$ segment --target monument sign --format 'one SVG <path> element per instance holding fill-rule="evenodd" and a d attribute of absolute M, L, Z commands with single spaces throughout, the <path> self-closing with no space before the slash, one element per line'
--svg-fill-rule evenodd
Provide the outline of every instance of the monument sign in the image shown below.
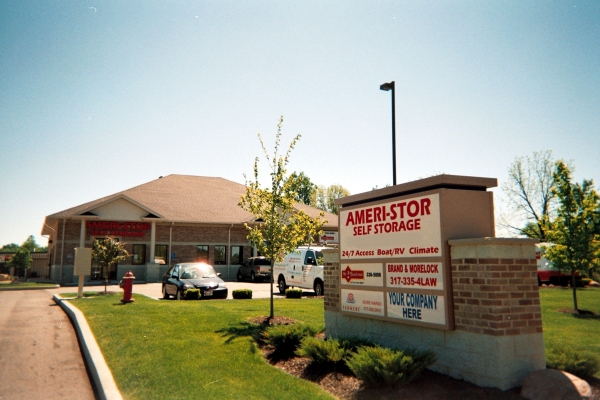
<path fill-rule="evenodd" d="M 496 186 L 496 179 L 443 175 L 344 198 L 337 201 L 342 206 L 339 214 L 340 258 L 340 309 L 342 313 L 449 330 L 454 329 L 450 258 L 448 240 L 471 237 L 494 236 L 493 197 L 487 188 Z"/>

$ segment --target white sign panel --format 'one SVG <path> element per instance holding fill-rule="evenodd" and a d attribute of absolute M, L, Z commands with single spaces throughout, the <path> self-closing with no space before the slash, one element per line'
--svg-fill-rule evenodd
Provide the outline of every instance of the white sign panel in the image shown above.
<path fill-rule="evenodd" d="M 341 284 L 350 285 L 362 285 L 383 287 L 383 264 L 379 263 L 357 264 L 349 264 L 341 263 Z"/>
<path fill-rule="evenodd" d="M 339 236 L 337 231 L 323 231 L 323 233 L 319 238 L 320 242 L 323 243 L 327 242 L 328 243 L 339 243 Z"/>
<path fill-rule="evenodd" d="M 340 210 L 340 227 L 341 259 L 389 258 L 424 257 L 442 257 L 439 194 L 430 195 L 401 200 L 397 199 L 386 203 L 348 210 Z"/>
<path fill-rule="evenodd" d="M 384 316 L 384 299 L 383 292 L 379 292 L 345 289 L 341 289 L 341 311 L 378 316 Z"/>
<path fill-rule="evenodd" d="M 436 324 L 442 325 L 446 325 L 444 296 L 399 292 L 387 292 L 387 311 L 388 317 L 397 319 Z"/>
<path fill-rule="evenodd" d="M 428 289 L 443 289 L 444 287 L 442 262 L 428 263 L 386 263 L 387 281 L 387 287 L 399 288 Z"/>
<path fill-rule="evenodd" d="M 92 248 L 83 248 L 79 247 L 75 249 L 74 275 L 82 276 L 91 274 L 92 254 Z"/>

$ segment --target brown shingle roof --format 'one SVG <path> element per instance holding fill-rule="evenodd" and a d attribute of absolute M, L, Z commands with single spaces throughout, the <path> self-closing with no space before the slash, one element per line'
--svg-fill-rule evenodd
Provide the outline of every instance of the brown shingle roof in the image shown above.
<path fill-rule="evenodd" d="M 169 175 L 132 188 L 50 215 L 46 219 L 62 219 L 81 215 L 102 205 L 123 198 L 133 203 L 158 217 L 157 221 L 202 223 L 235 224 L 253 221 L 254 216 L 237 205 L 245 191 L 245 185 L 236 183 L 219 177 L 207 177 L 184 175 Z M 312 217 L 318 216 L 320 210 L 303 204 L 297 204 L 297 209 L 302 210 Z M 323 228 L 337 227 L 337 215 L 325 213 L 326 224 Z"/>

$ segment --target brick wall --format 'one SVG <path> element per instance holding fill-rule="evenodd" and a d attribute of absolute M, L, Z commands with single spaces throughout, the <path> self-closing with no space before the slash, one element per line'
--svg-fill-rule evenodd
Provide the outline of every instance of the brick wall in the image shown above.
<path fill-rule="evenodd" d="M 542 325 L 535 258 L 460 258 L 452 260 L 452 279 L 456 330 L 463 330 L 475 333 L 498 336 L 507 335 L 515 335 L 542 332 Z"/>
<path fill-rule="evenodd" d="M 223 244 L 228 242 L 229 238 L 229 234 L 231 234 L 231 240 L 232 244 L 237 243 L 246 243 L 247 230 L 243 227 L 234 227 L 230 229 L 226 226 L 186 225 L 174 225 L 172 229 L 173 234 L 172 238 L 172 242 L 193 242 L 197 244 L 209 244 L 216 243 Z M 156 241 L 169 243 L 170 226 L 157 225 L 156 230 Z"/>
<path fill-rule="evenodd" d="M 234 227 L 226 225 L 222 226 L 208 225 L 162 225 L 156 224 L 156 245 L 169 245 L 170 232 L 172 228 L 171 246 L 168 250 L 169 254 L 175 253 L 175 257 L 170 264 L 181 262 L 192 262 L 197 261 L 197 245 L 209 245 L 209 263 L 214 265 L 215 255 L 214 245 L 223 245 L 228 247 L 228 253 L 232 250 L 227 246 L 243 246 L 243 261 L 251 256 L 252 248 L 246 237 L 247 231 L 245 227 L 239 225 Z M 72 276 L 72 266 L 74 262 L 74 249 L 80 245 L 81 222 L 66 220 L 63 244 L 63 221 L 59 220 L 50 238 L 52 242 L 49 246 L 49 251 L 52 255 L 52 261 L 55 271 L 51 273 L 55 280 L 70 282 L 77 278 Z M 125 242 L 125 248 L 131 255 L 134 243 L 146 245 L 144 269 L 146 264 L 150 262 L 151 238 L 151 230 L 145 231 L 143 237 L 120 237 L 121 242 Z M 236 265 L 227 269 L 223 276 L 228 279 L 235 279 Z M 85 240 L 85 247 L 92 247 L 92 241 L 89 229 L 86 229 Z M 119 263 L 120 266 L 138 267 L 132 265 L 132 257 Z"/>
<path fill-rule="evenodd" d="M 324 258 L 326 257 L 331 259 L 331 261 L 324 261 L 324 307 L 325 311 L 340 312 L 340 280 L 339 253 L 337 249 L 330 250 L 330 249 L 323 250 Z"/>

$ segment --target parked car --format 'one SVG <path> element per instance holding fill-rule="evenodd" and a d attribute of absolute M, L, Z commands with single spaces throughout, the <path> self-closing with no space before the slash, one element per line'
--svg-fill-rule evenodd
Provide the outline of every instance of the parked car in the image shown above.
<path fill-rule="evenodd" d="M 266 280 L 271 278 L 270 270 L 271 262 L 266 258 L 262 256 L 248 258 L 238 269 L 237 276 L 237 282 L 245 280 L 243 279 L 248 279 L 252 282 L 256 282 L 258 280 Z"/>
<path fill-rule="evenodd" d="M 167 299 L 172 296 L 179 300 L 183 298 L 185 289 L 200 289 L 201 298 L 219 298 L 223 299 L 227 298 L 228 292 L 224 281 L 220 278 L 221 274 L 215 272 L 212 266 L 205 263 L 181 263 L 173 266 L 167 271 L 163 277 L 162 290 L 163 298 Z"/>

